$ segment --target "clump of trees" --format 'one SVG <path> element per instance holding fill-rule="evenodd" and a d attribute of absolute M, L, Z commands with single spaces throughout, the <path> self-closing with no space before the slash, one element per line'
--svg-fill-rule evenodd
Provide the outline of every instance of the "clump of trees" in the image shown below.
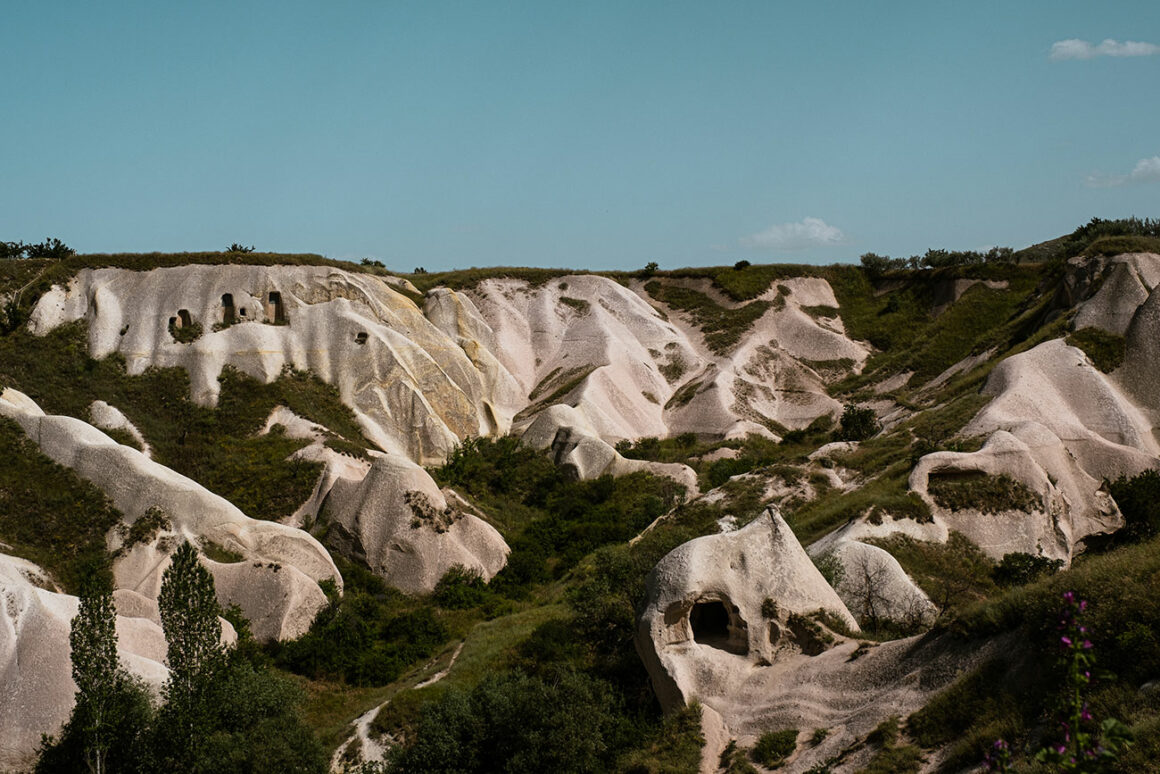
<path fill-rule="evenodd" d="M 1010 263 L 1015 262 L 1015 251 L 1009 247 L 994 247 L 985 252 L 973 251 L 955 251 L 943 249 L 928 249 L 925 254 L 906 257 L 894 257 L 869 252 L 861 256 L 861 265 L 870 275 L 877 276 L 889 271 L 901 270 L 936 269 L 954 266 L 971 266 L 987 264 Z"/>
<path fill-rule="evenodd" d="M 42 242 L 38 243 L 8 242 L 0 242 L 0 259 L 45 258 L 59 260 L 75 255 L 76 251 L 57 238 L 47 238 Z"/>
<path fill-rule="evenodd" d="M 300 699 L 296 688 L 269 670 L 258 648 L 248 641 L 248 627 L 242 626 L 238 648 L 221 646 L 219 608 L 211 575 L 199 562 L 197 550 L 186 542 L 173 554 L 171 566 L 165 571 L 158 603 L 166 642 L 170 676 L 163 689 L 160 706 L 155 706 L 149 689 L 129 674 L 117 658 L 114 603 L 107 567 L 95 572 L 82 590 L 78 615 L 73 619 L 70 635 L 74 679 L 78 688 L 74 710 L 58 737 L 44 737 L 36 770 L 40 774 L 83 771 L 103 772 L 326 772 L 326 755 L 308 727 L 298 718 L 295 708 Z"/>

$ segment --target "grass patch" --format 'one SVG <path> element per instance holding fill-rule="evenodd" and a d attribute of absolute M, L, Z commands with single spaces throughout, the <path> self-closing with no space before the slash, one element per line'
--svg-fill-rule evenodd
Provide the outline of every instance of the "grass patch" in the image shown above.
<path fill-rule="evenodd" d="M 590 303 L 585 300 L 566 296 L 562 296 L 559 298 L 560 302 L 573 309 L 578 313 L 582 315 L 587 314 L 590 310 Z"/>
<path fill-rule="evenodd" d="M 865 514 L 878 523 L 887 518 L 910 518 L 920 522 L 930 521 L 930 512 L 921 499 L 907 489 L 908 466 L 903 462 L 889 467 L 886 472 L 859 488 L 849 492 L 831 491 L 803 505 L 795 511 L 786 513 L 787 521 L 804 546 L 812 543 L 837 527 Z"/>
<path fill-rule="evenodd" d="M 0 467 L 0 539 L 11 548 L 3 551 L 37 563 L 68 592 L 75 594 L 92 564 L 102 565 L 107 561 L 105 535 L 111 528 L 122 523 L 122 515 L 103 492 L 71 471 L 49 459 L 12 419 L 0 417 L 0 458 L 5 461 Z"/>
<path fill-rule="evenodd" d="M 762 734 L 751 753 L 754 760 L 766 768 L 776 768 L 781 766 L 787 758 L 795 752 L 797 744 L 798 729 L 785 729 L 784 730 L 772 731 Z"/>
<path fill-rule="evenodd" d="M 757 319 L 761 317 L 770 307 L 770 303 L 765 301 L 751 301 L 737 308 L 722 307 L 705 294 L 691 289 L 667 285 L 656 279 L 645 284 L 645 290 L 655 299 L 671 307 L 688 313 L 704 334 L 706 346 L 717 355 L 725 355 L 736 345 Z"/>
<path fill-rule="evenodd" d="M 674 505 L 685 491 L 671 480 L 640 472 L 616 478 L 609 476 L 578 482 L 551 461 L 547 454 L 530 449 L 511 436 L 498 439 L 468 439 L 450 454 L 446 464 L 432 472 L 441 484 L 456 486 L 474 499 L 486 512 L 496 514 L 496 522 L 512 549 L 507 565 L 492 582 L 491 586 L 509 595 L 523 596 L 531 586 L 559 579 L 585 555 L 607 543 L 626 541 Z"/>
<path fill-rule="evenodd" d="M 1110 373 L 1117 369 L 1123 362 L 1125 354 L 1125 338 L 1093 327 L 1088 327 L 1076 331 L 1067 336 L 1066 343 L 1082 350 L 1101 372 Z"/>
<path fill-rule="evenodd" d="M 928 488 L 930 494 L 938 505 L 953 511 L 973 509 L 988 514 L 996 514 L 1006 511 L 1022 511 L 1027 512 L 1042 510 L 1043 506 L 1040 497 L 1025 485 L 1004 473 L 996 476 L 977 471 L 959 473 L 939 473 L 930 476 Z"/>
<path fill-rule="evenodd" d="M 961 533 L 951 532 L 947 542 L 943 544 L 916 540 L 906 535 L 894 535 L 888 538 L 866 541 L 885 549 L 896 558 L 907 573 L 922 589 L 943 614 L 959 611 L 974 603 L 994 595 L 998 589 L 993 579 L 995 563 Z"/>

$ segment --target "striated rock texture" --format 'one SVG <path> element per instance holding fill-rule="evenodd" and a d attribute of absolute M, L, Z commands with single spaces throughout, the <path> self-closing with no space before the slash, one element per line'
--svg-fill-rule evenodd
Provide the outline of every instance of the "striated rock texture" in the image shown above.
<path fill-rule="evenodd" d="M 274 380 L 286 365 L 311 371 L 333 385 L 354 410 L 368 437 L 386 451 L 425 465 L 438 461 L 459 441 L 470 436 L 507 433 L 514 424 L 559 403 L 574 407 L 596 439 L 612 444 L 622 439 L 692 432 L 733 435 L 770 431 L 770 426 L 803 427 L 818 416 L 840 412 L 814 367 L 831 362 L 856 371 L 869 350 L 845 336 L 839 320 L 804 311 L 838 306 L 828 283 L 815 277 L 778 281 L 760 299 L 770 305 L 725 356 L 708 351 L 701 331 L 674 311 L 667 321 L 663 305 L 604 276 L 568 276 L 535 287 L 516 279 L 487 279 L 472 291 L 431 290 L 420 308 L 385 278 L 319 266 L 189 266 L 139 272 L 120 269 L 83 270 L 65 287 L 53 287 L 34 307 L 29 330 L 41 335 L 68 321 L 88 321 L 90 354 L 97 358 L 120 352 L 131 375 L 151 366 L 182 366 L 190 372 L 194 400 L 211 405 L 218 396 L 218 375 L 227 364 L 261 380 Z M 187 344 L 177 340 L 173 331 L 193 326 L 201 333 Z"/>
<path fill-rule="evenodd" d="M 114 571 L 118 588 L 130 589 L 156 599 L 170 552 L 182 538 L 203 546 L 209 542 L 246 560 L 236 564 L 207 563 L 214 575 L 223 604 L 238 604 L 252 623 L 255 636 L 261 639 L 296 637 L 307 630 L 316 613 L 327 601 L 317 582 L 330 579 L 341 589 L 342 580 L 328 552 L 309 534 L 277 523 L 253 520 L 224 499 L 131 448 L 119 444 L 89 424 L 75 418 L 45 415 L 29 397 L 9 388 L 0 393 L 0 414 L 16 420 L 46 456 L 69 468 L 104 491 L 131 524 L 152 509 L 159 509 L 171 525 L 161 541 L 135 547 L 115 562 Z"/>
<path fill-rule="evenodd" d="M 647 603 L 637 622 L 636 645 L 666 711 L 696 700 L 709 710 L 709 738 L 717 755 L 729 738 L 749 747 L 769 728 L 828 729 L 824 743 L 803 749 L 785 769 L 804 772 L 846 749 L 891 715 L 907 716 L 955 678 L 958 670 L 994 652 L 995 644 L 969 653 L 917 637 L 864 647 L 818 624 L 819 608 L 851 629 L 857 628 L 847 607 L 820 574 L 778 513 L 770 511 L 739 531 L 697 538 L 673 550 L 660 561 L 649 578 Z M 842 550 L 859 551 L 852 543 Z"/>

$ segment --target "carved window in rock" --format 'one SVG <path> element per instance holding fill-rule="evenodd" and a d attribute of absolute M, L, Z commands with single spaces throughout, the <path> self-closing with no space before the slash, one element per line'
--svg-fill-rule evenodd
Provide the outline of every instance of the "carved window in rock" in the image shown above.
<path fill-rule="evenodd" d="M 689 614 L 689 621 L 695 642 L 739 655 L 748 655 L 748 626 L 739 613 L 738 609 L 727 600 L 715 599 L 706 599 L 694 603 Z"/>
<path fill-rule="evenodd" d="M 287 324 L 287 320 L 284 306 L 281 294 L 277 291 L 270 291 L 268 296 L 266 313 L 275 325 L 282 325 Z"/>
<path fill-rule="evenodd" d="M 221 297 L 222 313 L 222 323 L 228 326 L 236 322 L 236 311 L 232 294 L 226 293 Z"/>

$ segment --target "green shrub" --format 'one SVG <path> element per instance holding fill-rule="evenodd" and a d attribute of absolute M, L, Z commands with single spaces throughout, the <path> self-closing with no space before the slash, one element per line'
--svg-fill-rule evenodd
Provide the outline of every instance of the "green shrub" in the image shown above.
<path fill-rule="evenodd" d="M 516 673 L 489 676 L 470 691 L 450 688 L 437 700 L 425 706 L 405 746 L 395 751 L 387 768 L 388 772 L 453 771 L 468 774 L 498 771 L 519 772 L 603 772 L 609 770 L 628 730 L 619 712 L 615 694 L 606 683 L 576 672 L 562 671 L 548 680 Z"/>
<path fill-rule="evenodd" d="M 646 284 L 645 289 L 648 294 L 659 301 L 689 314 L 705 335 L 705 344 L 715 353 L 722 355 L 728 353 L 756 321 L 771 307 L 768 301 L 751 301 L 737 308 L 722 307 L 705 294 L 692 289 L 664 284 L 654 279 Z"/>
<path fill-rule="evenodd" d="M 837 440 L 848 441 L 863 441 L 877 434 L 881 428 L 873 409 L 860 407 L 852 405 L 846 405 L 840 420 L 840 426 L 836 434 Z"/>
<path fill-rule="evenodd" d="M 1063 561 L 1042 556 L 1019 552 L 1007 553 L 995 568 L 993 574 L 996 583 L 1002 587 L 1007 587 L 1028 584 L 1045 575 L 1050 575 L 1059 571 L 1063 565 Z"/>
<path fill-rule="evenodd" d="M 105 535 L 111 528 L 122 523 L 123 517 L 104 493 L 69 469 L 57 464 L 44 455 L 16 422 L 0 416 L 0 458 L 5 461 L 0 467 L 0 540 L 12 548 L 5 551 L 37 563 L 68 591 L 75 592 L 89 565 L 106 563 Z"/>
<path fill-rule="evenodd" d="M 1092 327 L 1088 327 L 1076 331 L 1067 336 L 1066 343 L 1082 350 L 1099 370 L 1105 373 L 1110 373 L 1115 370 L 1124 362 L 1126 344 L 1124 337 Z"/>
<path fill-rule="evenodd" d="M 752 750 L 753 759 L 758 763 L 768 768 L 777 768 L 796 750 L 798 729 L 785 729 L 783 730 L 767 732 L 762 735 Z"/>
<path fill-rule="evenodd" d="M 1037 511 L 1043 508 L 1041 498 L 1027 486 L 1015 480 L 1005 473 L 997 476 L 975 471 L 961 473 L 932 475 L 929 480 L 928 491 L 937 504 L 950 510 L 977 510 L 983 513 L 995 514 L 1007 511 Z"/>

